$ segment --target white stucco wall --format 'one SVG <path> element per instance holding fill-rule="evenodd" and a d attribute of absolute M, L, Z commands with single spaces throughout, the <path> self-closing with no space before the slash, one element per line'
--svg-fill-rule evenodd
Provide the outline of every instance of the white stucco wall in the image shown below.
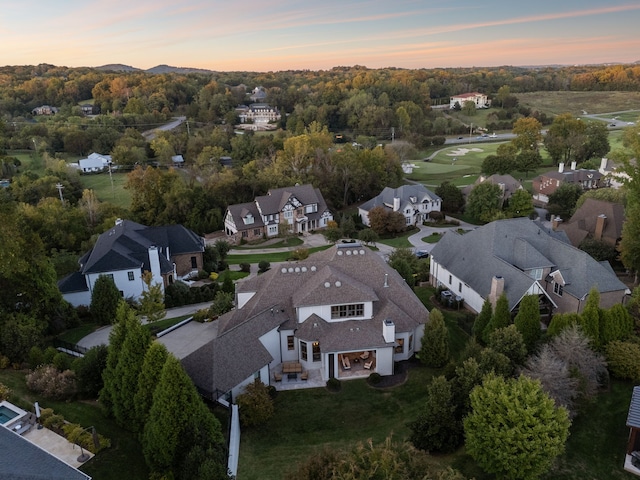
<path fill-rule="evenodd" d="M 281 360 L 282 362 L 289 361 L 297 361 L 299 356 L 298 353 L 298 341 L 295 337 L 293 330 L 280 330 L 280 342 Z M 288 346 L 287 337 L 291 335 L 294 336 L 293 350 L 288 350 Z"/>
<path fill-rule="evenodd" d="M 87 282 L 91 291 L 93 290 L 95 283 L 101 274 L 112 274 L 114 282 L 118 290 L 122 291 L 124 298 L 131 297 L 137 298 L 141 296 L 144 286 L 144 282 L 142 281 L 141 270 L 137 269 L 134 270 L 129 269 L 117 271 L 107 272 L 99 274 L 91 274 L 87 275 Z M 128 272 L 133 272 L 133 281 L 129 280 Z"/>
<path fill-rule="evenodd" d="M 485 299 L 461 280 L 435 261 L 432 256 L 430 264 L 430 271 L 432 278 L 436 280 L 434 287 L 441 285 L 451 290 L 456 295 L 461 296 L 464 300 L 465 305 L 476 312 L 480 312 Z M 451 281 L 448 280 L 451 275 Z M 459 287 L 461 283 L 461 292 Z"/>
<path fill-rule="evenodd" d="M 67 293 L 63 295 L 63 298 L 72 305 L 76 307 L 83 305 L 85 306 L 89 306 L 91 302 L 91 292 L 87 291 L 83 292 L 79 292 Z"/>
<path fill-rule="evenodd" d="M 264 346 L 273 358 L 273 359 L 269 366 L 273 367 L 281 363 L 281 350 L 280 335 L 276 328 L 273 329 L 260 337 L 258 338 Z"/>
<path fill-rule="evenodd" d="M 393 346 L 376 349 L 375 371 L 381 375 L 391 375 L 394 373 L 393 370 L 394 362 L 393 355 Z"/>

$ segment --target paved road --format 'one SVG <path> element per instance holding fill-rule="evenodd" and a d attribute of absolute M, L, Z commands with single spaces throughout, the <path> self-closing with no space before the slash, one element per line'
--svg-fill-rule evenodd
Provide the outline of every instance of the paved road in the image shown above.
<path fill-rule="evenodd" d="M 182 116 L 181 117 L 177 117 L 172 121 L 168 123 L 142 133 L 143 137 L 148 141 L 153 140 L 156 136 L 156 131 L 168 131 L 173 129 L 180 125 L 185 121 L 186 121 L 186 117 Z"/>

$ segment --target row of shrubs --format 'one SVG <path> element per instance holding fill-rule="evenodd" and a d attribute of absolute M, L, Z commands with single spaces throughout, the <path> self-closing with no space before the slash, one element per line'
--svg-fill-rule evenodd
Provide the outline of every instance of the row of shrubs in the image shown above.
<path fill-rule="evenodd" d="M 49 408 L 43 408 L 41 412 L 40 420 L 43 426 L 65 437 L 70 442 L 81 446 L 92 453 L 95 454 L 102 450 L 111 446 L 111 440 L 98 433 L 99 444 L 97 449 L 94 443 L 92 433 L 88 430 L 83 428 L 81 425 L 67 422 L 62 415 L 54 414 L 53 409 Z"/>

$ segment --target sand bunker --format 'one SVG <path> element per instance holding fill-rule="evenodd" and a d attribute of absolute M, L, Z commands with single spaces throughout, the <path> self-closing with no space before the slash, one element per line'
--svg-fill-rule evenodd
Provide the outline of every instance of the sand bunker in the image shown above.
<path fill-rule="evenodd" d="M 463 156 L 470 152 L 482 152 L 483 150 L 479 148 L 459 148 L 455 150 L 454 150 L 449 153 L 445 154 L 448 156 Z"/>

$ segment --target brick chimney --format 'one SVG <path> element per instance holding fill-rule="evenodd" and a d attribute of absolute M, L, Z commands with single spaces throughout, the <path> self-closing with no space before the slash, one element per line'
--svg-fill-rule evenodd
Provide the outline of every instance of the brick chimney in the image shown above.
<path fill-rule="evenodd" d="M 603 232 L 604 228 L 606 224 L 606 220 L 607 218 L 605 214 L 599 214 L 596 220 L 596 223 L 594 235 L 594 239 L 600 241 L 602 240 Z"/>
<path fill-rule="evenodd" d="M 559 224 L 563 222 L 563 221 L 560 216 L 555 216 L 552 220 L 551 225 L 553 230 L 555 231 L 559 225 Z"/>
<path fill-rule="evenodd" d="M 491 282 L 491 287 L 489 296 L 489 300 L 493 307 L 495 308 L 498 299 L 504 291 L 504 278 L 501 276 L 493 276 Z"/>

